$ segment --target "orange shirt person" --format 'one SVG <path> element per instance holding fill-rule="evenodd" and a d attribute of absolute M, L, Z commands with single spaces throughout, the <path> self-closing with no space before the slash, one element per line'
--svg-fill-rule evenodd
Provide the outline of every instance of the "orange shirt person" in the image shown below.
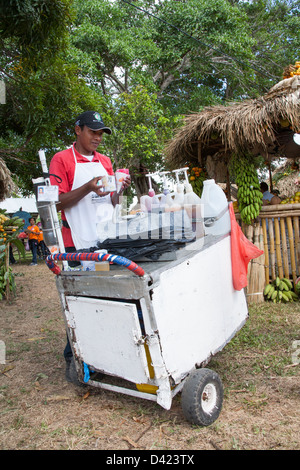
<path fill-rule="evenodd" d="M 39 257 L 45 259 L 47 255 L 47 251 L 49 251 L 46 246 L 44 241 L 42 228 L 40 222 L 37 224 L 40 231 L 39 235 L 38 236 L 38 249 L 37 249 Z"/>
<path fill-rule="evenodd" d="M 29 221 L 29 225 L 30 224 L 25 231 L 28 235 L 29 241 L 29 246 L 32 253 L 32 261 L 30 265 L 32 266 L 36 266 L 37 264 L 37 254 L 38 238 L 40 234 L 40 231 L 38 227 L 35 223 L 35 219 L 30 217 Z"/>

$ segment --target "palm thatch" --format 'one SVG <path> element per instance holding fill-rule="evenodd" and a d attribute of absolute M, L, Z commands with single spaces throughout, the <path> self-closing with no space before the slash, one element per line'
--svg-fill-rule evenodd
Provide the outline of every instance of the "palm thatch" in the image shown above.
<path fill-rule="evenodd" d="M 218 159 L 224 159 L 228 161 L 232 153 L 245 152 L 257 155 L 294 158 L 299 157 L 299 146 L 293 144 L 293 135 L 300 132 L 300 76 L 296 76 L 283 80 L 270 89 L 268 93 L 256 99 L 232 103 L 226 106 L 205 107 L 200 113 L 196 113 L 186 116 L 182 127 L 178 129 L 175 136 L 166 147 L 166 158 L 171 168 L 178 167 L 188 164 L 204 164 L 208 156 L 213 156 Z"/>
<path fill-rule="evenodd" d="M 11 174 L 4 161 L 0 158 L 0 201 L 2 201 L 11 195 L 11 194 L 16 188 L 15 184 L 11 178 Z"/>

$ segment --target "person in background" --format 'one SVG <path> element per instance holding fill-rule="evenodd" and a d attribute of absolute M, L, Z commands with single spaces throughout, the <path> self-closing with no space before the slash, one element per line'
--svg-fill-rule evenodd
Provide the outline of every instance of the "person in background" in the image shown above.
<path fill-rule="evenodd" d="M 277 195 L 272 194 L 269 190 L 267 183 L 263 182 L 260 185 L 261 192 L 263 193 L 263 205 L 265 205 L 272 204 L 272 205 L 276 204 L 280 204 L 281 200 Z"/>
<path fill-rule="evenodd" d="M 16 262 L 15 258 L 14 257 L 13 250 L 11 244 L 9 244 L 9 263 L 11 264 L 15 264 Z"/>
<path fill-rule="evenodd" d="M 96 245 L 98 240 L 97 231 L 97 224 L 111 220 L 114 206 L 118 204 L 120 194 L 132 183 L 129 176 L 125 179 L 119 192 L 108 192 L 104 190 L 102 179 L 114 173 L 110 158 L 96 151 L 102 140 L 104 133 L 110 135 L 112 130 L 104 125 L 101 115 L 94 111 L 86 111 L 78 116 L 75 123 L 75 130 L 76 140 L 71 147 L 55 154 L 50 163 L 49 170 L 51 184 L 59 186 L 59 200 L 56 210 L 61 211 L 62 229 L 62 235 L 66 252 L 71 253 L 81 249 L 87 249 Z M 64 353 L 64 357 L 66 361 L 66 379 L 71 382 L 72 352 L 68 338 Z M 76 262 L 68 262 L 71 268 L 76 268 Z"/>
<path fill-rule="evenodd" d="M 38 226 L 35 223 L 35 219 L 30 217 L 29 221 L 29 225 L 30 224 L 25 231 L 28 235 L 29 242 L 29 246 L 32 253 L 32 261 L 30 265 L 32 266 L 36 266 L 37 264 L 37 253 L 38 241 L 38 237 L 40 233 Z"/>
<path fill-rule="evenodd" d="M 37 249 L 38 255 L 41 259 L 45 259 L 50 252 L 49 251 L 44 241 L 43 237 L 43 233 L 42 229 L 41 222 L 38 222 L 37 225 L 40 231 L 40 233 L 38 237 L 38 245 Z"/>
<path fill-rule="evenodd" d="M 273 189 L 272 193 L 275 197 L 276 196 L 280 198 L 280 195 L 279 197 L 280 193 L 278 189 Z"/>

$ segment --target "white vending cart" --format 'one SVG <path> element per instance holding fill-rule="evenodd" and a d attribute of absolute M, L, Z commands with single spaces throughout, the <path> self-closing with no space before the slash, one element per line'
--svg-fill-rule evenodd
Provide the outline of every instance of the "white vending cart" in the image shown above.
<path fill-rule="evenodd" d="M 170 409 L 173 398 L 178 392 L 182 392 L 181 400 L 183 412 L 187 420 L 197 425 L 209 425 L 217 419 L 222 408 L 223 396 L 222 381 L 217 373 L 205 367 L 211 358 L 227 344 L 244 324 L 248 316 L 247 304 L 244 291 L 235 291 L 232 284 L 230 233 L 224 236 L 206 236 L 178 250 L 165 260 L 139 262 L 138 270 L 130 270 L 117 264 L 111 264 L 108 271 L 57 271 L 56 281 L 73 355 L 73 363 L 77 380 L 83 384 L 155 401 L 166 410 Z M 64 255 L 56 255 L 48 257 L 53 261 L 61 260 Z M 118 258 L 110 257 L 111 263 Z"/>

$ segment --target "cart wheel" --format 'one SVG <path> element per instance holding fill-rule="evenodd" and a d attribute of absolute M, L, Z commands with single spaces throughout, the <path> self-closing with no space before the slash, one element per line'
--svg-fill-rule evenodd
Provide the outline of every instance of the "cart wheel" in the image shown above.
<path fill-rule="evenodd" d="M 184 415 L 187 420 L 193 424 L 204 426 L 207 426 L 213 423 L 218 417 L 222 408 L 223 398 L 223 388 L 221 380 L 217 373 L 207 368 L 198 369 L 191 373 L 184 385 L 182 392 L 181 403 Z"/>

